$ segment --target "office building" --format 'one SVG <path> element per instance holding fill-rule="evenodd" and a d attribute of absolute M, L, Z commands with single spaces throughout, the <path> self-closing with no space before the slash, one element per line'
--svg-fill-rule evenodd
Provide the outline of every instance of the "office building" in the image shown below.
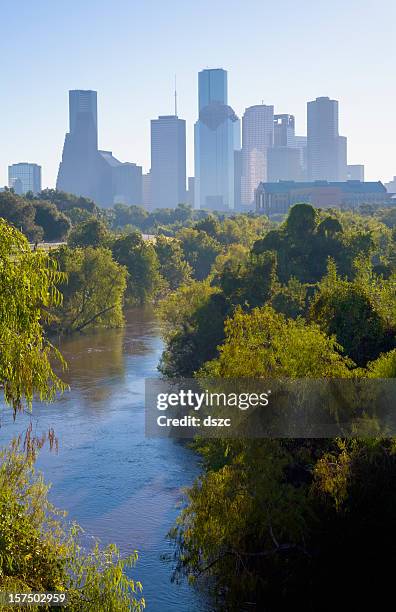
<path fill-rule="evenodd" d="M 32 191 L 35 195 L 40 192 L 42 188 L 41 183 L 41 166 L 33 163 L 22 162 L 20 163 L 13 164 L 8 167 L 8 186 L 14 189 L 15 193 L 22 195 Z"/>
<path fill-rule="evenodd" d="M 157 119 L 151 121 L 151 204 L 153 208 L 175 208 L 178 204 L 186 202 L 186 122 L 175 115 L 161 116 Z"/>
<path fill-rule="evenodd" d="M 194 191 L 194 177 L 188 177 L 188 185 L 187 198 L 187 202 L 193 209 L 195 200 Z"/>
<path fill-rule="evenodd" d="M 194 187 L 196 208 L 219 210 L 231 210 L 235 208 L 234 151 L 240 149 L 240 122 L 232 108 L 228 105 L 227 92 L 227 72 L 222 69 L 208 69 L 200 72 L 198 76 L 198 86 L 199 118 L 195 125 L 194 137 L 195 157 L 195 182 Z"/>
<path fill-rule="evenodd" d="M 358 181 L 332 182 L 323 181 L 309 182 L 282 181 L 275 183 L 261 183 L 256 191 L 256 210 L 269 216 L 273 215 L 286 214 L 291 206 L 297 203 L 309 203 L 316 207 L 324 209 L 335 207 L 343 209 L 354 209 L 363 204 L 370 204 L 376 206 L 391 205 L 391 197 L 381 182 L 362 182 Z"/>
<path fill-rule="evenodd" d="M 254 201 L 255 190 L 261 181 L 267 182 L 268 158 L 268 150 L 274 145 L 274 109 L 272 105 L 266 105 L 262 104 L 250 107 L 246 109 L 242 119 L 242 168 L 241 191 L 242 206 L 250 206 Z"/>
<path fill-rule="evenodd" d="M 143 202 L 143 206 L 148 210 L 152 209 L 151 204 L 151 172 L 149 171 L 148 173 L 144 174 L 143 173 L 142 180 Z"/>
<path fill-rule="evenodd" d="M 340 137 L 338 129 L 338 102 L 327 97 L 320 97 L 313 101 L 307 103 L 307 146 L 308 168 L 308 177 L 310 181 L 321 180 L 326 180 L 331 182 L 338 181 L 345 181 L 347 176 L 346 163 L 346 149 L 347 145 L 346 138 Z"/>
<path fill-rule="evenodd" d="M 295 119 L 293 115 L 285 114 L 278 114 L 274 116 L 274 143 L 273 143 L 275 147 L 294 147 L 295 143 Z"/>
<path fill-rule="evenodd" d="M 106 164 L 102 170 L 104 178 L 108 172 L 111 183 L 111 196 L 113 204 L 119 203 L 129 205 L 141 205 L 143 200 L 142 187 L 142 167 L 127 162 L 123 163 L 113 156 L 112 151 L 104 151 L 100 150 L 99 153 Z"/>
<path fill-rule="evenodd" d="M 105 207 L 110 207 L 117 202 L 123 202 L 127 204 L 138 204 L 142 202 L 141 168 L 133 164 L 123 163 L 114 157 L 110 151 L 98 151 L 98 130 L 97 97 L 96 91 L 86 90 L 71 90 L 69 94 L 69 131 L 66 135 L 57 180 L 57 189 L 77 195 L 90 198 L 98 204 Z"/>
<path fill-rule="evenodd" d="M 234 207 L 236 210 L 240 210 L 242 205 L 241 197 L 242 175 L 242 151 L 243 150 L 239 149 L 234 151 Z"/>
<path fill-rule="evenodd" d="M 396 194 L 396 175 L 395 177 L 394 175 L 393 180 L 389 181 L 391 182 L 385 183 L 385 188 L 386 188 L 388 193 L 392 194 Z"/>
<path fill-rule="evenodd" d="M 299 181 L 303 179 L 302 173 L 301 158 L 300 150 L 294 147 L 284 146 L 279 146 L 268 149 L 268 156 L 267 179 L 268 182 L 287 181 Z"/>
<path fill-rule="evenodd" d="M 358 164 L 354 165 L 348 165 L 347 168 L 347 180 L 356 180 L 364 182 L 365 174 L 365 172 L 364 165 Z"/>

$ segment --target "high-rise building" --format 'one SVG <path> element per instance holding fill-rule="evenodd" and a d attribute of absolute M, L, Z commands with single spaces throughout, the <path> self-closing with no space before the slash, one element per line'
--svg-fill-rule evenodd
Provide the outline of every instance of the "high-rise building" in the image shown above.
<path fill-rule="evenodd" d="M 98 151 L 111 171 L 112 202 L 129 205 L 141 205 L 143 200 L 142 185 L 142 167 L 133 163 L 121 162 L 113 156 L 112 151 Z"/>
<path fill-rule="evenodd" d="M 123 163 L 114 157 L 110 151 L 98 151 L 98 140 L 97 97 L 96 91 L 86 90 L 71 90 L 69 94 L 69 132 L 66 134 L 61 162 L 59 168 L 57 180 L 57 189 L 90 198 L 100 205 L 109 207 L 118 202 L 123 202 L 127 204 L 142 204 L 142 187 L 141 168 L 135 164 Z"/>
<path fill-rule="evenodd" d="M 268 163 L 267 182 L 288 181 L 302 181 L 301 153 L 297 147 L 279 146 L 268 149 Z"/>
<path fill-rule="evenodd" d="M 103 171 L 106 167 L 104 159 L 99 155 L 98 150 L 97 92 L 89 90 L 71 90 L 69 94 L 69 131 L 65 137 L 63 152 L 57 179 L 57 189 L 90 198 L 100 204 L 111 205 L 112 196 L 109 180 L 104 180 Z M 102 188 L 107 186 L 107 190 Z"/>
<path fill-rule="evenodd" d="M 194 192 L 194 186 L 195 178 L 193 177 L 188 177 L 188 183 L 187 198 L 187 202 L 193 209 L 194 205 L 194 199 L 195 201 Z"/>
<path fill-rule="evenodd" d="M 307 136 L 300 136 L 296 135 L 294 138 L 294 147 L 298 149 L 300 153 L 301 173 L 301 180 L 307 180 L 307 164 L 308 166 L 307 157 Z"/>
<path fill-rule="evenodd" d="M 13 164 L 8 167 L 8 186 L 14 190 L 17 194 L 22 195 L 28 192 L 39 193 L 41 190 L 41 166 L 33 163 L 22 162 L 20 163 Z"/>
<path fill-rule="evenodd" d="M 262 104 L 250 107 L 246 109 L 242 119 L 242 166 L 241 195 L 242 205 L 249 206 L 254 202 L 254 198 L 255 190 L 260 182 L 267 182 L 268 150 L 274 145 L 274 107 Z"/>
<path fill-rule="evenodd" d="M 151 170 L 147 173 L 143 174 L 142 180 L 143 202 L 143 206 L 148 210 L 152 208 L 151 203 Z"/>
<path fill-rule="evenodd" d="M 386 189 L 388 193 L 395 194 L 396 194 L 396 176 L 394 176 L 392 180 L 387 183 L 384 184 Z"/>
<path fill-rule="evenodd" d="M 198 79 L 199 118 L 195 125 L 195 208 L 222 210 L 234 209 L 235 204 L 234 157 L 234 151 L 240 149 L 240 122 L 234 111 L 227 103 L 227 72 L 222 69 L 210 69 L 199 72 Z"/>
<path fill-rule="evenodd" d="M 347 168 L 347 180 L 356 180 L 364 182 L 365 178 L 365 176 L 364 165 L 359 164 L 356 164 L 352 165 L 348 165 Z"/>
<path fill-rule="evenodd" d="M 240 210 L 242 205 L 241 198 L 242 174 L 242 151 L 243 150 L 239 149 L 234 151 L 234 209 Z"/>
<path fill-rule="evenodd" d="M 295 119 L 293 115 L 285 114 L 278 114 L 274 116 L 274 147 L 293 147 L 295 144 Z"/>
<path fill-rule="evenodd" d="M 198 77 L 199 111 L 213 103 L 222 104 L 227 104 L 227 99 L 228 95 L 227 90 L 227 72 L 223 69 L 207 69 L 199 72 Z"/>
<path fill-rule="evenodd" d="M 157 119 L 151 121 L 151 203 L 154 208 L 173 208 L 186 201 L 186 125 L 185 120 L 179 119 L 177 115 L 161 116 Z"/>
<path fill-rule="evenodd" d="M 325 97 L 320 97 L 313 101 L 307 103 L 307 130 L 308 176 L 309 180 L 345 181 L 347 176 L 346 165 L 346 138 L 339 136 L 338 119 L 338 101 Z"/>

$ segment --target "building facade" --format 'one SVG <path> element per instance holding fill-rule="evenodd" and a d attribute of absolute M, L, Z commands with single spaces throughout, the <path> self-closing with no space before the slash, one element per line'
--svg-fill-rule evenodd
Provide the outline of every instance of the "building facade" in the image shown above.
<path fill-rule="evenodd" d="M 256 192 L 256 210 L 269 216 L 283 214 L 287 214 L 290 207 L 297 203 L 309 203 L 318 208 L 339 208 L 354 209 L 363 204 L 369 204 L 378 206 L 391 205 L 391 198 L 381 182 L 367 182 L 363 183 L 359 181 L 333 182 L 322 181 L 308 182 L 281 181 L 276 183 L 261 183 Z"/>
<path fill-rule="evenodd" d="M 298 148 L 287 146 L 277 146 L 268 150 L 268 161 L 267 178 L 268 182 L 287 181 L 300 181 L 303 179 L 301 161 L 301 154 Z"/>
<path fill-rule="evenodd" d="M 365 178 L 365 170 L 364 165 L 358 164 L 360 165 L 348 165 L 347 168 L 347 180 L 356 180 L 364 182 Z"/>
<path fill-rule="evenodd" d="M 268 178 L 268 151 L 274 144 L 274 106 L 261 104 L 250 107 L 246 109 L 242 119 L 242 168 L 241 191 L 241 200 L 243 206 L 250 206 L 254 201 L 255 190 L 261 181 L 265 182 Z"/>
<path fill-rule="evenodd" d="M 199 72 L 198 80 L 199 118 L 195 125 L 194 136 L 195 162 L 195 174 L 194 195 L 196 208 L 219 210 L 232 210 L 235 206 L 235 200 L 234 151 L 240 149 L 240 123 L 238 118 L 227 102 L 227 72 L 222 69 L 210 69 Z"/>
<path fill-rule="evenodd" d="M 179 204 L 186 201 L 186 122 L 175 115 L 161 116 L 157 119 L 151 121 L 151 191 L 152 207 L 157 208 L 174 208 Z"/>
<path fill-rule="evenodd" d="M 20 163 L 13 164 L 8 167 L 8 186 L 13 189 L 18 195 L 22 195 L 32 191 L 35 195 L 40 192 L 42 188 L 41 181 L 41 166 L 33 163 L 22 162 Z"/>
<path fill-rule="evenodd" d="M 391 182 L 385 183 L 386 190 L 387 188 L 388 193 L 395 194 L 396 194 L 396 176 L 395 177 L 394 175 L 393 180 L 389 181 Z"/>
<path fill-rule="evenodd" d="M 59 168 L 56 187 L 60 190 L 80 196 L 88 197 L 101 206 L 110 207 L 117 202 L 122 202 L 128 204 L 142 204 L 142 189 L 141 168 L 135 164 L 123 163 L 114 157 L 110 151 L 98 151 L 98 131 L 97 92 L 90 90 L 70 90 L 69 95 L 69 132 L 66 133 L 61 162 Z"/>
<path fill-rule="evenodd" d="M 285 114 L 278 114 L 274 116 L 274 147 L 295 147 L 295 118 L 293 115 Z"/>
<path fill-rule="evenodd" d="M 320 97 L 313 101 L 307 103 L 307 146 L 308 180 L 314 181 L 319 180 L 326 180 L 331 182 L 338 181 L 345 181 L 347 177 L 347 144 L 346 137 L 339 137 L 338 118 L 339 110 L 338 101 L 325 97 Z"/>

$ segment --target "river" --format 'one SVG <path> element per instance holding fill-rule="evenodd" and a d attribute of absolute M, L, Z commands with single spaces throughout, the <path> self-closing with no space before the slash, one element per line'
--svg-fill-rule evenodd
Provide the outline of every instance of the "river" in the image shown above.
<path fill-rule="evenodd" d="M 127 313 L 127 324 L 124 329 L 100 331 L 77 335 L 62 340 L 59 346 L 69 366 L 64 378 L 72 389 L 52 404 L 35 404 L 32 416 L 18 414 L 15 425 L 10 416 L 10 409 L 1 409 L 0 443 L 4 445 L 14 434 L 25 431 L 30 418 L 38 435 L 52 426 L 59 441 L 59 453 L 42 449 L 36 466 L 43 471 L 46 480 L 52 482 L 50 500 L 57 506 L 68 511 L 70 519 L 79 522 L 88 536 L 98 538 L 104 544 L 114 541 L 125 555 L 137 548 L 140 560 L 131 575 L 142 582 L 148 612 L 199 612 L 203 610 L 202 596 L 185 583 L 180 585 L 171 582 L 172 565 L 160 557 L 173 551 L 165 535 L 174 523 L 182 497 L 181 489 L 191 483 L 198 472 L 197 459 L 191 451 L 174 440 L 146 438 L 144 434 L 144 379 L 158 375 L 157 366 L 162 349 L 158 323 L 150 310 L 134 309 Z"/>

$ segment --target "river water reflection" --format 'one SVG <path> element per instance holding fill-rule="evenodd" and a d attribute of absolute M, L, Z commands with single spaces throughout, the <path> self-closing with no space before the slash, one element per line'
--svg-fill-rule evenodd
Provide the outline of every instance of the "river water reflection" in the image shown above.
<path fill-rule="evenodd" d="M 32 418 L 34 428 L 40 433 L 52 425 L 59 440 L 59 454 L 42 451 L 37 463 L 47 479 L 53 483 L 49 499 L 69 513 L 69 518 L 80 523 L 88 535 L 99 538 L 103 543 L 115 542 L 125 555 L 136 548 L 139 552 L 139 561 L 133 576 L 142 581 L 148 612 L 197 612 L 204 609 L 199 595 L 186 584 L 178 585 L 171 583 L 171 565 L 161 560 L 161 555 L 172 551 L 165 537 L 177 516 L 181 495 L 181 488 L 190 484 L 198 472 L 197 460 L 193 453 L 175 441 L 164 439 L 147 439 L 144 435 L 144 378 L 156 376 L 162 345 L 157 322 L 149 310 L 135 309 L 128 312 L 126 328 L 119 330 L 109 330 L 76 336 L 62 340 L 60 347 L 70 367 L 64 377 L 72 389 L 52 405 L 35 405 L 32 417 L 19 415 L 13 425 L 9 409 L 2 409 L 1 418 L 0 441 L 3 445 L 16 433 L 24 431 L 28 420 Z"/>

